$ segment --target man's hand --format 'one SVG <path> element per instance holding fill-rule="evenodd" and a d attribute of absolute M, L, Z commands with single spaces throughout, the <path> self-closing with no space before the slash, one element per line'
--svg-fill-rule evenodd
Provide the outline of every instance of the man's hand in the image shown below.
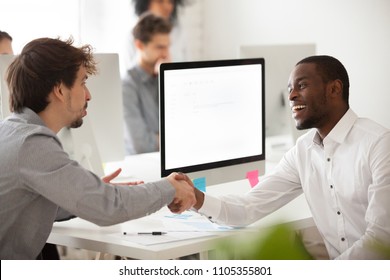
<path fill-rule="evenodd" d="M 195 187 L 192 181 L 186 174 L 179 172 L 174 174 L 174 178 L 177 180 L 184 180 L 190 185 L 195 188 Z"/>
<path fill-rule="evenodd" d="M 181 213 L 184 211 L 189 209 L 195 205 L 196 201 L 195 193 L 195 189 L 192 184 L 191 180 L 181 179 L 176 179 L 176 176 L 178 176 L 178 173 L 171 173 L 167 178 L 171 184 L 172 184 L 176 191 L 175 196 L 172 202 L 167 207 L 174 213 Z M 181 176 L 177 178 L 182 178 Z"/>
<path fill-rule="evenodd" d="M 192 207 L 194 208 L 197 210 L 198 210 L 202 207 L 204 200 L 204 193 L 195 187 L 192 181 L 186 174 L 180 172 L 175 175 L 175 179 L 178 180 L 184 180 L 194 188 L 196 200 L 196 204 Z M 175 207 L 175 206 L 170 204 L 168 207 L 170 208 L 170 209 Z"/>
<path fill-rule="evenodd" d="M 159 70 L 160 66 L 162 63 L 166 63 L 171 62 L 171 58 L 169 54 L 167 57 L 158 59 L 154 67 L 154 74 L 157 75 L 159 74 Z"/>
<path fill-rule="evenodd" d="M 142 181 L 128 182 L 114 183 L 110 182 L 114 179 L 121 173 L 122 170 L 123 169 L 119 168 L 117 170 L 110 174 L 102 178 L 102 180 L 104 183 L 123 186 L 128 186 L 141 184 L 145 183 Z"/>

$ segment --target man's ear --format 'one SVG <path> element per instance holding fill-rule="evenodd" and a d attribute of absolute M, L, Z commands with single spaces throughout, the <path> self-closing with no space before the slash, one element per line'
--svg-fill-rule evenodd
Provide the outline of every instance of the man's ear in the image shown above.
<path fill-rule="evenodd" d="M 135 39 L 134 43 L 137 50 L 138 50 L 142 51 L 144 48 L 144 43 L 141 41 L 137 39 Z"/>
<path fill-rule="evenodd" d="M 53 89 L 53 94 L 55 98 L 61 101 L 64 101 L 65 98 L 64 93 L 64 87 L 62 83 L 58 83 L 60 84 L 55 85 Z"/>
<path fill-rule="evenodd" d="M 342 98 L 343 90 L 343 84 L 341 80 L 337 79 L 333 81 L 332 80 L 329 84 L 329 88 L 330 94 L 332 97 L 337 97 Z"/>

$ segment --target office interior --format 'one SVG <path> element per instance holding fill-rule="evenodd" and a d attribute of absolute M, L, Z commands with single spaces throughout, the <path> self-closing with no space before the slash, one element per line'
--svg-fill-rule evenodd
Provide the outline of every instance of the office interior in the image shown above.
<path fill-rule="evenodd" d="M 390 60 L 390 2 L 385 0 L 328 0 L 296 0 L 292 1 L 252 0 L 189 0 L 187 5 L 179 12 L 180 28 L 185 38 L 187 60 L 225 59 L 238 58 L 241 45 L 258 45 L 315 44 L 317 54 L 327 54 L 337 57 L 345 66 L 349 72 L 351 83 L 350 105 L 358 115 L 368 117 L 389 128 L 390 122 L 386 108 L 390 101 L 387 82 L 389 71 L 387 66 Z M 13 36 L 14 52 L 18 53 L 27 42 L 35 38 L 45 36 L 66 38 L 71 35 L 78 44 L 89 43 L 99 52 L 119 53 L 121 57 L 125 55 L 128 35 L 136 20 L 129 0 L 116 1 L 115 4 L 107 0 L 37 0 L 33 1 L 23 0 L 2 0 L 0 12 L 0 26 Z"/>
<path fill-rule="evenodd" d="M 191 61 L 204 60 L 233 59 L 242 56 L 242 48 L 253 46 L 285 46 L 310 45 L 314 46 L 315 54 L 326 54 L 336 57 L 345 65 L 350 77 L 350 106 L 359 116 L 371 118 L 386 127 L 390 128 L 390 119 L 386 108 L 390 101 L 387 82 L 389 74 L 390 52 L 390 1 L 386 0 L 245 0 L 189 0 L 186 6 L 179 11 L 179 20 L 180 30 L 183 34 L 186 52 L 185 59 Z M 131 28 L 137 22 L 130 0 L 111 1 L 104 0 L 1 0 L 0 19 L 0 29 L 8 32 L 13 38 L 14 53 L 18 54 L 26 43 L 35 38 L 46 37 L 74 38 L 76 45 L 91 44 L 97 53 L 119 53 L 120 74 L 124 74 L 125 68 L 122 58 L 126 56 L 126 49 Z M 275 94 L 267 94 L 267 101 L 275 107 L 267 110 L 267 127 L 266 136 L 271 140 L 279 135 L 293 134 L 290 123 L 286 117 L 286 101 L 283 96 L 283 91 L 287 86 L 287 80 Z M 288 71 L 295 65 L 290 65 Z"/>

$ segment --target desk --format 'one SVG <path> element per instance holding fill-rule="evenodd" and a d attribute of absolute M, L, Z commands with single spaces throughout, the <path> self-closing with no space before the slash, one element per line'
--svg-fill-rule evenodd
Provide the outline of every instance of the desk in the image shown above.
<path fill-rule="evenodd" d="M 126 222 L 118 225 L 106 227 L 100 227 L 84 220 L 78 218 L 68 221 L 55 223 L 52 231 L 47 242 L 75 248 L 79 248 L 137 259 L 144 259 L 148 260 L 157 259 L 173 259 L 196 253 L 201 253 L 201 259 L 208 259 L 208 252 L 216 249 L 216 242 L 237 233 L 238 232 L 219 232 L 212 236 L 206 237 L 153 245 L 143 245 L 126 241 L 115 237 L 114 234 L 123 232 L 131 229 L 135 231 L 151 231 L 161 226 L 158 220 L 152 218 L 160 212 L 146 217 Z M 313 225 L 311 214 L 305 203 L 304 197 L 302 195 L 277 211 L 250 226 L 252 228 L 263 229 L 281 222 L 290 223 L 298 229 L 309 227 Z M 167 211 L 166 208 L 159 211 Z"/>
<path fill-rule="evenodd" d="M 133 231 L 152 231 L 157 228 L 161 228 L 161 221 L 154 217 L 164 212 L 169 213 L 166 206 L 163 209 L 152 215 L 113 226 L 105 227 L 101 227 L 84 220 L 78 218 L 68 221 L 55 223 L 47 243 L 49 243 L 111 254 L 137 259 L 145 259 L 149 260 L 158 259 L 173 259 L 199 252 L 202 259 L 208 259 L 208 252 L 215 250 L 217 241 L 237 233 L 236 231 L 232 232 L 212 232 L 216 235 L 206 237 L 153 245 L 143 245 L 127 241 L 123 239 L 115 237 L 114 235 L 130 229 Z M 309 227 L 314 225 L 310 211 L 303 195 L 301 195 L 290 203 L 266 217 L 251 225 L 249 228 L 259 230 L 281 223 L 289 223 L 297 229 Z M 122 180 L 141 179 L 148 181 L 152 181 L 160 178 L 159 172 L 158 153 L 152 153 L 128 157 L 122 162 L 115 162 L 106 165 L 105 169 L 107 173 L 112 171 L 119 167 L 123 168 Z M 212 195 L 217 195 L 221 193 L 242 193 L 250 189 L 249 181 L 244 180 L 208 187 L 206 191 Z"/>

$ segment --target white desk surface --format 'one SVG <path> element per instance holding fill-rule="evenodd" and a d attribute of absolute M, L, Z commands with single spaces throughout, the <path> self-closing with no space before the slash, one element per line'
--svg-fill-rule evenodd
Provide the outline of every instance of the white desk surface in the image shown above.
<path fill-rule="evenodd" d="M 64 222 L 59 222 L 54 224 L 53 229 L 47 242 L 75 248 L 79 248 L 137 259 L 173 259 L 188 255 L 210 251 L 216 249 L 216 242 L 238 232 L 213 232 L 213 236 L 204 237 L 153 245 L 144 245 L 131 242 L 119 237 L 121 233 L 125 231 L 140 232 L 147 232 L 166 227 L 158 217 L 165 213 L 169 215 L 170 211 L 165 208 L 156 213 L 146 217 L 116 225 L 107 227 L 101 227 L 87 221 L 78 218 Z M 252 225 L 251 228 L 264 228 L 281 223 L 290 223 L 297 228 L 305 228 L 313 225 L 311 214 L 302 195 L 292 202 L 275 212 Z M 206 253 L 202 258 L 208 258 Z"/>
<path fill-rule="evenodd" d="M 78 248 L 138 259 L 173 259 L 200 252 L 202 258 L 207 258 L 206 252 L 216 249 L 216 241 L 236 233 L 237 232 L 213 232 L 213 236 L 204 237 L 153 245 L 143 245 L 120 238 L 120 233 L 127 231 L 139 232 L 156 230 L 164 227 L 169 230 L 159 217 L 165 214 L 170 214 L 169 209 L 165 207 L 158 212 L 149 216 L 108 227 L 101 227 L 87 221 L 78 218 L 64 222 L 55 223 L 48 240 L 49 243 Z M 128 157 L 123 161 L 106 164 L 105 168 L 106 174 L 119 167 L 123 167 L 122 180 L 136 180 L 153 181 L 160 178 L 159 170 L 158 153 L 152 153 Z M 313 225 L 312 215 L 302 194 L 290 203 L 273 213 L 250 226 L 250 228 L 260 229 L 281 223 L 290 223 L 297 228 L 305 228 Z M 209 187 L 206 191 L 212 195 L 217 195 L 221 193 L 242 193 L 250 189 L 249 181 L 243 180 Z M 196 217 L 196 213 L 190 212 Z"/>

